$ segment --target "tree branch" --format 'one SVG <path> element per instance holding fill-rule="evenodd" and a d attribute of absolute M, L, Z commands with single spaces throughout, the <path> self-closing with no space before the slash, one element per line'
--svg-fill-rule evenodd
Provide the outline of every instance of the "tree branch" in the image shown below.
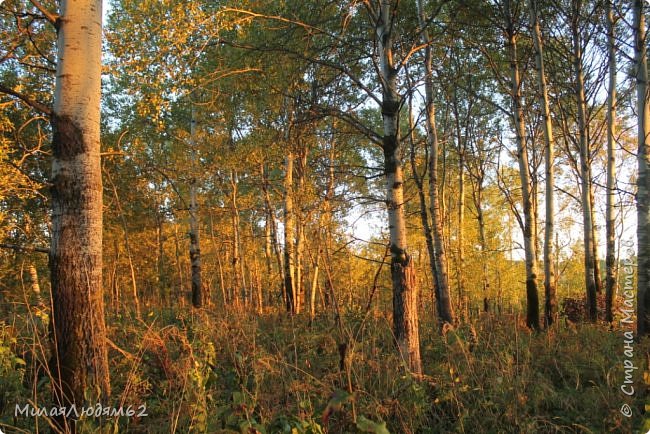
<path fill-rule="evenodd" d="M 14 97 L 19 99 L 32 108 L 48 116 L 52 116 L 52 109 L 46 105 L 34 100 L 33 100 L 25 95 L 7 87 L 0 83 L 0 92 Z"/>
<path fill-rule="evenodd" d="M 35 252 L 44 253 L 49 255 L 50 249 L 45 247 L 33 246 L 21 246 L 13 244 L 5 243 L 0 243 L 0 248 L 11 249 L 20 252 Z"/>
<path fill-rule="evenodd" d="M 60 15 L 52 12 L 41 4 L 38 0 L 30 0 L 34 7 L 36 7 L 44 16 L 47 20 L 49 22 L 58 30 L 59 26 L 59 21 Z"/>

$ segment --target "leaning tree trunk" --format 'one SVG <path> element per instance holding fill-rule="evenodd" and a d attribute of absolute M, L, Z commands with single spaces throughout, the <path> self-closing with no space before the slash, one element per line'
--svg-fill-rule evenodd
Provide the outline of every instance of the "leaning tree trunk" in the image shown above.
<path fill-rule="evenodd" d="M 429 223 L 429 214 L 427 210 L 426 198 L 423 179 L 418 172 L 416 160 L 415 138 L 414 136 L 415 128 L 412 110 L 413 106 L 412 101 L 412 96 L 409 96 L 409 124 L 410 156 L 411 170 L 413 178 L 417 188 L 420 208 L 420 218 L 426 243 L 429 261 L 429 267 L 432 273 L 433 291 L 435 295 L 436 310 L 440 313 L 439 298 L 437 295 L 435 280 L 438 273 L 436 263 L 435 250 L 431 227 Z"/>
<path fill-rule="evenodd" d="M 585 278 L 586 288 L 587 311 L 590 321 L 597 321 L 597 311 L 595 271 L 593 228 L 593 217 L 590 194 L 591 187 L 589 166 L 590 162 L 589 149 L 586 131 L 586 103 L 582 62 L 583 53 L 581 40 L 578 27 L 579 13 L 579 1 L 573 1 L 573 14 L 571 27 L 573 42 L 573 64 L 575 77 L 575 94 L 577 106 L 577 113 L 580 163 L 581 193 L 581 198 L 583 213 Z"/>
<path fill-rule="evenodd" d="M 487 254 L 488 247 L 485 227 L 485 223 L 482 198 L 483 184 L 482 176 L 476 184 L 475 203 L 477 220 L 479 228 L 479 240 L 481 249 L 482 275 L 483 312 L 487 312 L 490 310 L 489 289 Z"/>
<path fill-rule="evenodd" d="M 115 205 L 120 216 L 120 220 L 124 236 L 124 240 L 125 248 L 129 265 L 131 281 L 131 286 L 136 317 L 137 319 L 141 319 L 141 313 L 138 294 L 135 267 L 133 263 L 133 257 L 129 237 L 127 221 L 124 213 L 116 186 L 113 182 L 109 171 L 105 171 L 106 178 L 111 186 L 115 200 Z"/>
<path fill-rule="evenodd" d="M 315 232 L 315 252 L 313 256 L 315 255 L 312 262 L 313 269 L 309 295 L 310 296 L 309 303 L 310 324 L 314 322 L 316 311 L 316 295 L 318 288 L 318 283 L 321 255 L 320 256 L 321 248 L 321 241 L 322 237 L 321 233 L 321 229 L 323 214 L 320 214 L 318 221 L 318 225 Z"/>
<path fill-rule="evenodd" d="M 526 277 L 527 326 L 534 329 L 539 329 L 539 306 L 537 276 L 536 242 L 533 229 L 535 225 L 533 206 L 531 196 L 531 186 L 528 159 L 528 153 L 525 141 L 525 131 L 524 118 L 521 100 L 521 86 L 517 55 L 517 43 L 513 20 L 510 15 L 510 1 L 506 0 L 507 14 L 506 26 L 507 46 L 511 71 L 511 89 L 512 119 L 515 130 L 522 196 L 522 204 L 524 216 L 522 227 L 524 242 Z"/>
<path fill-rule="evenodd" d="M 442 328 L 445 323 L 454 324 L 455 320 L 450 294 L 446 253 L 443 237 L 443 225 L 439 194 L 438 171 L 438 159 L 439 147 L 435 115 L 433 76 L 433 54 L 431 49 L 429 32 L 424 29 L 425 23 L 422 0 L 417 0 L 419 25 L 423 28 L 422 34 L 423 42 L 426 46 L 425 51 L 425 92 L 427 139 L 429 150 L 429 182 L 430 210 L 432 222 L 432 231 L 434 243 L 436 268 L 432 269 L 436 282 L 435 286 L 438 314 Z"/>
<path fill-rule="evenodd" d="M 399 125 L 400 100 L 397 91 L 397 69 L 394 63 L 392 47 L 394 26 L 391 1 L 382 0 L 375 27 L 380 61 L 379 78 L 382 88 L 382 97 L 381 108 L 383 124 L 383 142 L 384 160 L 387 194 L 386 198 L 390 239 L 392 286 L 393 290 L 393 326 L 396 342 L 402 357 L 411 371 L 417 374 L 422 372 L 419 340 L 418 301 L 418 291 L 414 264 L 407 248 L 406 223 L 404 213 L 404 180 L 401 162 L 401 153 Z"/>
<path fill-rule="evenodd" d="M 645 18 L 644 4 L 643 0 L 635 0 L 634 5 L 635 62 L 636 67 L 638 129 L 638 144 L 637 217 L 638 221 L 637 232 L 638 256 L 637 305 L 638 331 L 639 335 L 644 335 L 650 332 L 650 275 L 650 177 L 648 172 L 650 164 L 650 108 L 648 98 L 646 41 Z"/>
<path fill-rule="evenodd" d="M 101 0 L 80 0 L 73 3 L 68 0 L 62 0 L 59 21 L 56 81 L 51 123 L 53 131 L 52 156 L 52 223 L 50 259 L 53 312 L 51 322 L 53 353 L 50 363 L 55 404 L 61 406 L 75 405 L 79 408 L 88 403 L 105 402 L 110 393 L 102 280 L 102 187 L 100 153 L 101 32 L 102 4 Z M 74 421 L 60 418 L 57 423 L 74 431 Z"/>
<path fill-rule="evenodd" d="M 554 140 L 547 88 L 543 55 L 543 45 L 540 27 L 537 14 L 537 0 L 529 0 L 529 6 L 535 51 L 538 80 L 540 95 L 540 106 L 543 110 L 544 123 L 543 128 L 545 144 L 545 172 L 546 176 L 545 189 L 545 230 L 544 249 L 543 253 L 544 271 L 545 303 L 544 323 L 546 327 L 550 326 L 557 320 L 557 304 L 554 262 L 554 230 L 555 222 L 554 173 Z"/>

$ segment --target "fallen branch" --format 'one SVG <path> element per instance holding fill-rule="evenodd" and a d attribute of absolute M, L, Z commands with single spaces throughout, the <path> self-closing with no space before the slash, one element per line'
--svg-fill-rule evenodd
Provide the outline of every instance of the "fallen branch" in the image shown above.
<path fill-rule="evenodd" d="M 0 243 L 0 248 L 10 249 L 21 252 L 36 252 L 48 254 L 50 253 L 50 249 L 46 247 L 32 246 L 21 246 L 13 244 L 4 243 Z"/>

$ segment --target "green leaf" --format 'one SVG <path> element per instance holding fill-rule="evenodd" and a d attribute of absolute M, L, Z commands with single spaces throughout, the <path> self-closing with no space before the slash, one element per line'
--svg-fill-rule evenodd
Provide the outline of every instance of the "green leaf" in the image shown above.
<path fill-rule="evenodd" d="M 233 403 L 236 405 L 246 404 L 245 403 L 245 397 L 242 392 L 236 391 L 232 394 Z"/>
<path fill-rule="evenodd" d="M 368 432 L 376 434 L 391 434 L 386 427 L 385 422 L 377 423 L 372 421 L 368 419 L 363 416 L 359 416 L 357 419 L 357 427 L 360 431 L 364 432 Z"/>
<path fill-rule="evenodd" d="M 322 421 L 323 425 L 327 425 L 328 420 L 331 414 L 335 411 L 339 411 L 345 403 L 352 399 L 353 395 L 345 391 L 341 390 L 335 390 L 326 407 L 323 412 L 322 417 Z"/>
<path fill-rule="evenodd" d="M 334 411 L 340 410 L 343 404 L 344 404 L 351 399 L 353 395 L 345 391 L 341 390 L 335 390 L 330 400 L 329 401 L 327 406 L 332 408 Z"/>

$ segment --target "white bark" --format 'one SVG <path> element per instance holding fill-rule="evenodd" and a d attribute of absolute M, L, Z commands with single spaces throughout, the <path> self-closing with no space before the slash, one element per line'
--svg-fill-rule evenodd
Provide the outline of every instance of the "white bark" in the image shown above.
<path fill-rule="evenodd" d="M 590 194 L 591 187 L 590 170 L 590 156 L 587 135 L 586 102 L 582 61 L 583 56 L 582 45 L 582 40 L 579 33 L 578 22 L 580 15 L 580 0 L 574 0 L 573 5 L 572 29 L 573 49 L 573 61 L 577 110 L 578 131 L 580 154 L 581 199 L 583 212 L 585 278 L 587 307 L 589 318 L 592 322 L 597 320 L 597 313 L 595 269 L 593 227 L 593 217 Z"/>
<path fill-rule="evenodd" d="M 54 352 L 50 368 L 54 376 L 54 394 L 58 405 L 83 404 L 87 398 L 96 403 L 110 394 L 109 376 L 106 346 L 102 279 L 102 189 L 100 151 L 101 27 L 101 0 L 82 0 L 74 2 L 62 0 L 59 23 L 56 78 L 52 116 L 53 137 L 52 186 L 52 232 L 50 260 L 53 306 L 52 326 L 54 334 Z"/>
<path fill-rule="evenodd" d="M 537 12 L 537 0 L 529 0 L 529 9 L 535 50 L 538 81 L 540 96 L 540 105 L 543 111 L 544 123 L 543 127 L 545 146 L 545 203 L 546 207 L 545 214 L 544 265 L 545 307 L 544 321 L 546 326 L 550 326 L 557 318 L 556 285 L 554 263 L 554 237 L 555 215 L 554 174 L 554 137 L 552 127 L 552 122 L 549 104 L 543 53 L 543 42 Z"/>
<path fill-rule="evenodd" d="M 517 35 L 514 29 L 514 19 L 511 15 L 510 0 L 505 0 L 506 12 L 506 26 L 507 46 L 511 72 L 511 88 L 512 118 L 516 136 L 517 150 L 522 198 L 522 204 L 524 217 L 522 226 L 524 242 L 526 277 L 527 321 L 528 326 L 535 329 L 539 328 L 539 304 L 537 284 L 537 272 L 536 241 L 534 235 L 534 228 L 536 224 L 531 194 L 531 178 L 529 170 L 528 150 L 526 146 L 524 117 L 521 99 L 521 84 L 518 65 L 517 44 Z"/>
<path fill-rule="evenodd" d="M 433 237 L 435 256 L 435 268 L 431 270 L 435 278 L 436 301 L 441 327 L 446 323 L 454 324 L 455 319 L 451 301 L 448 274 L 448 268 L 445 245 L 443 238 L 443 219 L 440 204 L 438 176 L 438 161 L 439 147 L 435 114 L 433 75 L 432 63 L 433 59 L 430 44 L 430 36 L 428 30 L 422 29 L 422 42 L 427 45 L 425 52 L 425 92 L 427 141 L 429 148 L 429 185 L 430 211 L 432 222 L 431 228 Z M 420 27 L 426 26 L 425 21 L 422 0 L 417 0 L 418 18 Z M 459 213 L 459 219 L 463 218 Z"/>
<path fill-rule="evenodd" d="M 296 313 L 296 303 L 297 299 L 295 279 L 295 257 L 294 238 L 295 226 L 293 196 L 293 177 L 294 157 L 292 152 L 288 152 L 285 161 L 285 173 L 284 186 L 285 190 L 284 203 L 284 242 L 285 246 L 284 257 L 284 274 L 285 288 L 287 297 L 286 304 L 287 309 L 291 314 Z"/>
<path fill-rule="evenodd" d="M 390 238 L 391 272 L 393 287 L 393 325 L 395 337 L 401 354 L 410 370 L 417 374 L 421 373 L 417 303 L 418 293 L 413 262 L 407 250 L 406 227 L 404 212 L 404 179 L 401 160 L 401 152 L 398 122 L 399 118 L 400 100 L 397 90 L 397 71 L 393 57 L 393 38 L 396 24 L 393 20 L 393 1 L 381 0 L 375 27 L 380 63 L 379 78 L 382 89 L 383 146 L 386 183 L 386 198 Z"/>
<path fill-rule="evenodd" d="M 190 194 L 189 212 L 190 226 L 189 237 L 190 235 L 190 244 L 189 251 L 191 267 L 192 299 L 193 306 L 197 308 L 202 307 L 203 303 L 203 292 L 201 274 L 201 265 L 198 208 L 197 195 L 197 187 L 198 161 L 197 138 L 198 129 L 197 126 L 198 121 L 196 108 L 193 105 L 191 115 L 190 141 L 191 163 L 191 171 L 192 171 L 189 188 Z"/>
<path fill-rule="evenodd" d="M 646 47 L 645 6 L 643 0 L 634 0 L 634 9 L 635 60 L 636 66 L 638 128 L 638 148 L 637 157 L 638 161 L 637 202 L 638 277 L 638 303 L 637 322 L 639 336 L 650 333 L 650 214 L 650 177 L 648 172 L 650 165 L 650 103 L 648 95 L 648 80 Z"/>

